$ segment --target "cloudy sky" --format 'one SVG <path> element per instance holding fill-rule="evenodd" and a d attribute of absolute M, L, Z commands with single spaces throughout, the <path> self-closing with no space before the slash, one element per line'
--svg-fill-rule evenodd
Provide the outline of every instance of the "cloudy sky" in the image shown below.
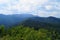
<path fill-rule="evenodd" d="M 52 16 L 59 17 L 60 19 L 60 0 L 0 0 L 0 14 L 5 14 L 6 15 L 11 14 L 15 14 L 28 13 L 35 15 L 42 16 L 43 17 Z"/>

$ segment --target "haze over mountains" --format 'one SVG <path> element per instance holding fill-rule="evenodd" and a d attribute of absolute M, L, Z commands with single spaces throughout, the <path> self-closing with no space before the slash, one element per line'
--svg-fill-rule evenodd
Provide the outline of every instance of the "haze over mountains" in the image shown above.
<path fill-rule="evenodd" d="M 53 16 L 47 17 L 43 17 L 35 16 L 31 14 L 18 14 L 10 15 L 6 15 L 0 14 L 0 25 L 10 26 L 18 24 L 23 23 L 23 21 L 28 20 L 30 21 L 28 22 L 33 21 L 37 22 L 38 25 L 39 23 L 38 22 L 50 23 L 51 24 L 58 24 L 59 26 L 60 22 L 60 18 L 52 17 Z M 27 21 L 26 24 L 28 24 Z"/>
<path fill-rule="evenodd" d="M 23 14 L 17 15 L 19 14 L 10 15 L 6 15 L 0 14 L 0 25 L 11 26 L 19 23 L 23 21 L 24 20 L 25 20 L 30 17 L 33 17 L 33 15 L 29 14 Z"/>

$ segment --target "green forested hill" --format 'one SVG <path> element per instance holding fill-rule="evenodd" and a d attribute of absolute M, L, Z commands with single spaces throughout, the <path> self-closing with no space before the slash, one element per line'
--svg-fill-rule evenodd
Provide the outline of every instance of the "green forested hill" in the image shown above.
<path fill-rule="evenodd" d="M 13 24 L 14 24 L 13 26 L 11 25 L 11 26 L 8 26 L 6 27 L 6 26 L 0 26 L 0 40 L 60 40 L 60 18 L 55 18 L 55 17 L 48 17 L 48 18 L 45 18 L 45 17 L 29 17 L 29 18 L 27 18 L 26 20 L 19 22 L 21 20 L 20 17 L 18 19 L 16 19 L 16 21 L 18 21 L 18 23 L 15 24 L 15 20 Z M 6 22 L 7 20 L 6 21 L 4 20 L 3 21 L 0 21 L 1 24 L 2 22 L 7 23 L 6 25 L 8 25 L 8 24 L 10 25 L 9 23 Z M 25 16 L 22 18 L 25 19 Z M 9 22 L 11 21 L 13 22 L 11 19 Z M 19 21 L 17 20 L 20 19 Z M 20 16 L 20 15 L 17 15 Z M 14 17 L 15 18 L 15 17 Z M 3 18 L 4 19 L 4 18 Z M 10 18 L 9 18 L 10 19 Z M 5 22 L 4 21 L 5 21 Z M 12 24 L 12 23 L 11 23 Z M 22 25 L 22 26 L 21 25 Z M 8 28 L 9 27 L 9 28 Z"/>
<path fill-rule="evenodd" d="M 40 30 L 36 30 L 33 28 L 26 27 L 22 26 L 18 26 L 7 29 L 4 28 L 4 26 L 0 26 L 0 40 L 60 40 L 60 36 L 59 32 L 58 32 L 54 30 L 50 31 L 46 29 L 42 28 L 38 29 Z"/>
<path fill-rule="evenodd" d="M 47 18 L 45 22 L 45 19 L 41 19 L 40 17 L 35 18 L 37 17 L 33 18 L 28 19 L 21 23 L 21 25 L 25 26 L 29 26 L 30 28 L 34 27 L 32 28 L 39 30 L 37 29 L 43 28 L 49 30 L 55 30 L 60 32 L 60 22 L 57 22 L 54 17 L 54 19 L 50 18 L 52 19 L 48 21 L 48 20 Z M 53 21 L 54 20 L 56 21 Z"/>

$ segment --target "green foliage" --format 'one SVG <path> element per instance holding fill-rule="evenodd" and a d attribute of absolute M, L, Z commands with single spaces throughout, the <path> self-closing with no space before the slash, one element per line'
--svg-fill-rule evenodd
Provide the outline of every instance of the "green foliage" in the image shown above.
<path fill-rule="evenodd" d="M 7 30 L 4 29 L 4 27 L 0 26 L 1 33 L 0 34 L 2 37 L 0 37 L 0 40 L 60 40 L 59 37 L 60 39 L 60 34 L 59 33 L 55 31 L 51 31 L 41 28 L 39 30 L 35 30 L 34 28 L 25 27 L 21 26 L 17 26 L 12 28 L 10 28 Z M 4 35 L 5 32 L 6 35 Z"/>
<path fill-rule="evenodd" d="M 0 37 L 4 36 L 5 34 L 5 30 L 4 25 L 1 25 L 0 28 Z"/>

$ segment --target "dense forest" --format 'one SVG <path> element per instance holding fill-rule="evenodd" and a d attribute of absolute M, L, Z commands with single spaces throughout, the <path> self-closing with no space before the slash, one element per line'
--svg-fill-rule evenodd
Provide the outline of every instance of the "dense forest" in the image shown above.
<path fill-rule="evenodd" d="M 54 30 L 60 32 L 60 19 L 54 18 L 55 17 L 43 18 L 37 17 L 34 17 L 30 18 L 24 21 L 20 24 L 18 25 L 29 26 L 31 29 L 32 27 L 37 30 L 41 28 L 47 29 L 48 30 L 52 30 L 50 31 Z"/>
<path fill-rule="evenodd" d="M 47 29 L 41 28 L 37 30 L 35 30 L 32 26 L 32 28 L 24 26 L 19 25 L 8 29 L 4 28 L 3 24 L 1 27 L 0 25 L 0 40 L 60 40 L 60 33 L 54 30 L 51 30 L 51 31 Z"/>

